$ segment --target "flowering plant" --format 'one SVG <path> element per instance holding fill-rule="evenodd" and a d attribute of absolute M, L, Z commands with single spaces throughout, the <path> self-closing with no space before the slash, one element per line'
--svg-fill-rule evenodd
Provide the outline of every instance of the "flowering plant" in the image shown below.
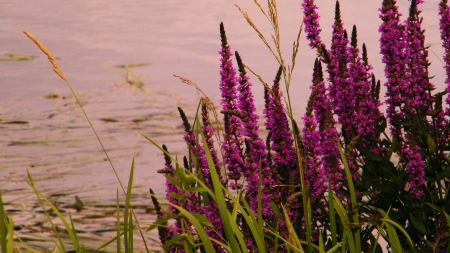
<path fill-rule="evenodd" d="M 167 180 L 167 198 L 171 205 L 171 215 L 159 214 L 159 219 L 153 227 L 159 226 L 160 237 L 165 249 L 170 252 L 205 251 L 212 249 L 219 252 L 232 251 L 252 252 L 303 251 L 304 243 L 306 251 L 332 252 L 340 248 L 342 252 L 382 252 L 378 236 L 385 237 L 390 252 L 418 251 L 423 252 L 447 252 L 450 247 L 450 217 L 445 211 L 450 209 L 449 192 L 450 186 L 449 137 L 450 96 L 443 102 L 443 98 L 450 89 L 450 9 L 446 0 L 439 2 L 441 38 L 445 49 L 446 91 L 436 93 L 428 72 L 429 62 L 420 8 L 423 0 L 411 0 L 408 18 L 402 22 L 395 0 L 384 0 L 380 9 L 380 51 L 385 68 L 385 95 L 386 113 L 380 111 L 380 80 L 377 80 L 368 61 L 366 46 L 358 47 L 356 25 L 349 36 L 341 18 L 339 1 L 336 5 L 331 46 L 327 47 L 320 37 L 319 14 L 313 0 L 303 0 L 305 32 L 311 48 L 317 50 L 318 56 L 314 64 L 311 86 L 311 94 L 300 130 L 290 108 L 289 87 L 298 47 L 298 39 L 294 46 L 292 65 L 286 67 L 280 52 L 276 58 L 280 64 L 271 88 L 265 82 L 265 106 L 263 114 L 268 135 L 264 140 L 261 136 L 249 78 L 239 53 L 235 53 L 238 71 L 233 67 L 231 50 L 222 23 L 220 27 L 221 42 L 220 79 L 221 102 L 224 126 L 220 143 L 214 144 L 214 135 L 219 133 L 210 122 L 208 111 L 213 109 L 207 99 L 202 100 L 201 109 L 202 125 L 197 119 L 193 128 L 179 107 L 185 130 L 184 138 L 190 154 L 179 164 L 164 147 L 166 162 L 163 171 Z M 270 21 L 274 27 L 278 27 L 275 1 L 268 1 Z M 282 75 L 286 84 L 287 105 L 280 87 Z M 275 46 L 279 49 L 278 29 L 275 29 Z M 211 243 L 206 243 L 200 232 L 206 233 Z M 185 211 L 197 216 L 186 216 Z M 324 77 L 323 64 L 328 77 Z M 171 218 L 176 222 L 167 224 Z M 224 219 L 236 225 L 227 224 Z"/>

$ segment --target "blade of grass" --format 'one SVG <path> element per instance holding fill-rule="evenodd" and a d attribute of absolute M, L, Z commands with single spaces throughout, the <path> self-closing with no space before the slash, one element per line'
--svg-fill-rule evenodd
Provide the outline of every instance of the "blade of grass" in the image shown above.
<path fill-rule="evenodd" d="M 208 148 L 205 148 L 205 154 L 210 171 L 210 175 L 212 180 L 215 196 L 216 194 L 216 202 L 218 206 L 220 215 L 222 219 L 223 228 L 228 241 L 233 252 L 240 252 L 236 238 L 234 235 L 232 227 L 228 225 L 231 224 L 230 215 L 227 208 L 225 198 L 222 189 L 222 185 L 219 180 L 219 176 L 218 175 L 213 161 L 210 152 Z M 197 132 L 201 132 L 204 147 L 208 147 L 205 136 L 204 136 L 203 132 L 200 128 L 200 124 L 197 124 Z"/>
<path fill-rule="evenodd" d="M 34 183 L 31 175 L 27 169 L 28 179 L 26 181 L 33 189 L 38 197 L 38 199 L 42 200 L 48 204 L 51 208 L 55 214 L 56 214 L 63 224 L 77 252 L 80 248 L 79 243 L 74 233 L 74 232 L 67 221 L 64 217 L 54 205 L 38 190 Z M 61 246 L 64 247 L 58 233 L 56 229 L 54 229 L 55 232 L 58 238 L 61 243 Z M 46 213 L 47 217 L 51 223 L 51 220 L 48 214 Z M 45 208 L 43 208 L 45 212 Z M 64 252 L 66 252 L 64 248 Z"/>
<path fill-rule="evenodd" d="M 13 253 L 14 247 L 14 222 L 11 218 L 8 223 L 7 231 L 8 231 L 7 235 L 8 239 L 7 249 L 6 253 Z"/>
<path fill-rule="evenodd" d="M 331 188 L 331 184 L 329 181 L 328 186 L 328 203 L 329 211 L 330 227 L 332 239 L 332 244 L 334 247 L 337 243 L 337 237 L 336 222 L 334 204 L 333 197 L 333 193 Z"/>
<path fill-rule="evenodd" d="M 388 214 L 381 209 L 377 209 L 383 216 L 384 218 L 380 220 L 387 222 L 386 226 L 388 230 L 388 233 L 391 231 L 393 235 L 392 237 L 388 234 L 389 238 L 393 240 L 393 243 L 395 243 L 397 248 L 401 250 L 397 252 L 401 252 L 402 248 L 398 238 L 397 234 L 394 228 L 393 227 L 397 228 L 406 238 L 408 243 L 412 250 L 413 248 L 414 250 L 414 244 L 412 240 L 407 232 L 403 226 L 394 221 L 389 218 Z M 394 230 L 389 230 L 389 228 L 390 228 L 394 229 Z M 397 246 L 400 245 L 400 248 L 398 247 Z"/>
<path fill-rule="evenodd" d="M 319 248 L 319 253 L 325 253 L 325 249 L 322 236 L 322 233 L 319 233 L 319 246 L 318 244 Z"/>
<path fill-rule="evenodd" d="M 373 253 L 375 253 L 377 248 L 380 235 L 381 235 L 386 223 L 385 220 L 383 220 L 381 226 L 378 228 L 377 237 L 376 237 L 372 252 Z M 389 208 L 386 215 L 388 215 L 391 209 L 391 207 L 389 207 Z"/>
<path fill-rule="evenodd" d="M 301 243 L 290 220 L 286 209 L 283 205 L 282 207 L 283 213 L 285 217 L 286 225 L 289 233 L 289 237 L 298 249 L 300 253 L 304 253 L 304 251 L 301 245 Z M 307 240 L 307 245 L 312 247 L 312 245 L 309 240 L 308 242 Z"/>
<path fill-rule="evenodd" d="M 79 241 L 75 227 L 70 211 L 69 212 L 69 219 L 71 226 L 72 232 L 73 230 L 74 236 L 76 241 L 79 242 Z M 83 245 L 80 245 L 79 250 L 78 248 L 77 252 L 81 252 L 80 253 L 85 251 Z"/>
<path fill-rule="evenodd" d="M 258 169 L 259 167 L 258 174 L 258 207 L 257 205 L 258 211 L 258 229 L 260 234 L 263 235 L 263 226 L 262 207 L 262 171 L 261 160 L 260 158 Z"/>
<path fill-rule="evenodd" d="M 129 178 L 128 185 L 127 189 L 125 202 L 124 217 L 124 239 L 125 251 L 126 253 L 131 252 L 132 252 L 133 248 L 130 248 L 130 229 L 129 224 L 130 200 L 132 187 L 134 172 L 134 159 L 133 157 Z M 132 234 L 132 227 L 131 229 L 131 236 Z"/>
<path fill-rule="evenodd" d="M 388 224 L 387 223 L 386 228 L 388 232 L 389 244 L 392 249 L 392 252 L 395 253 L 400 253 L 404 252 L 399 240 L 398 235 L 394 227 Z"/>
<path fill-rule="evenodd" d="M 116 193 L 116 203 L 117 221 L 117 236 L 116 234 L 117 242 L 117 252 L 120 253 L 121 253 L 121 232 L 120 215 L 120 208 L 119 195 L 119 191 L 117 188 Z"/>
<path fill-rule="evenodd" d="M 0 240 L 1 250 L 2 252 L 6 252 L 7 248 L 7 237 L 6 239 L 7 231 L 7 223 L 8 225 L 7 218 L 2 198 L 2 192 L 0 189 Z"/>
<path fill-rule="evenodd" d="M 354 186 L 351 173 L 341 145 L 340 140 L 336 137 L 340 155 L 343 163 L 345 172 L 347 179 L 351 201 L 353 217 L 353 221 L 355 224 L 359 224 L 359 216 L 357 208 L 358 203 L 357 203 L 355 187 Z M 361 238 L 360 229 L 358 229 L 355 233 L 354 231 L 355 248 L 356 252 L 361 252 Z"/>
<path fill-rule="evenodd" d="M 339 198 L 333 193 L 334 202 L 334 206 L 337 213 L 341 221 L 342 227 L 343 225 L 342 235 L 343 237 L 342 250 L 345 251 L 347 247 L 351 253 L 355 253 L 354 242 L 353 236 L 348 226 L 349 222 L 349 220 L 346 211 Z"/>
<path fill-rule="evenodd" d="M 197 233 L 201 240 L 206 252 L 215 252 L 215 250 L 210 239 L 207 234 L 200 222 L 189 212 L 187 210 L 180 206 L 170 203 L 170 205 L 177 209 L 180 213 L 181 214 L 186 217 L 195 228 L 197 232 Z"/>

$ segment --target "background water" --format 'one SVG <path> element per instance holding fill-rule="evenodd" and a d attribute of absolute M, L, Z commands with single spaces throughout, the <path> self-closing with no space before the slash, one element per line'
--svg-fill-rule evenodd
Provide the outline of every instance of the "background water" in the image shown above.
<path fill-rule="evenodd" d="M 182 138 L 183 132 L 176 107 L 180 105 L 192 119 L 199 97 L 195 89 L 180 82 L 173 73 L 193 80 L 218 106 L 220 96 L 218 88 L 220 49 L 219 23 L 224 22 L 231 48 L 240 52 L 245 63 L 270 83 L 277 71 L 277 63 L 234 5 L 238 4 L 248 14 L 270 42 L 271 27 L 253 1 L 150 1 L 1 1 L 0 6 L 0 58 L 7 59 L 7 54 L 22 54 L 40 56 L 31 61 L 0 61 L 0 186 L 9 211 L 14 212 L 18 221 L 32 225 L 30 217 L 36 210 L 34 196 L 25 181 L 27 168 L 33 176 L 38 187 L 56 203 L 73 203 L 76 194 L 88 205 L 103 208 L 114 202 L 119 184 L 93 133 L 65 84 L 53 71 L 46 58 L 21 31 L 26 30 L 35 35 L 55 56 L 61 69 L 76 91 L 110 155 L 122 181 L 127 182 L 132 157 L 136 162 L 134 203 L 144 205 L 150 204 L 150 197 L 145 194 L 150 186 L 160 195 L 164 195 L 164 178 L 155 172 L 163 166 L 163 158 L 160 152 L 139 134 L 138 129 L 161 143 L 165 143 L 170 151 L 180 156 L 185 154 Z M 380 1 L 341 0 L 342 18 L 349 33 L 353 24 L 357 24 L 359 45 L 366 43 L 376 77 L 384 80 L 378 41 L 379 11 Z M 295 117 L 299 122 L 307 101 L 315 52 L 309 48 L 303 34 L 292 82 L 291 92 Z M 438 1 L 429 1 L 423 5 L 424 27 L 426 31 L 426 45 L 430 46 L 431 75 L 436 75 L 433 81 L 439 91 L 443 90 L 444 73 L 441 60 L 443 51 L 439 37 Z M 292 46 L 302 19 L 301 1 L 279 1 L 278 5 L 281 40 L 286 61 L 291 57 Z M 334 11 L 334 1 L 317 1 L 321 17 L 322 37 L 329 47 Z M 125 70 L 114 66 L 148 62 L 147 66 L 130 69 L 130 79 L 144 83 L 144 88 L 125 84 Z M 258 109 L 263 109 L 263 88 L 256 78 L 251 76 Z M 408 0 L 399 0 L 400 11 L 407 14 L 409 4 Z M 151 221 L 153 216 L 143 215 L 143 222 Z M 101 219 L 96 221 L 101 227 L 106 226 Z"/>

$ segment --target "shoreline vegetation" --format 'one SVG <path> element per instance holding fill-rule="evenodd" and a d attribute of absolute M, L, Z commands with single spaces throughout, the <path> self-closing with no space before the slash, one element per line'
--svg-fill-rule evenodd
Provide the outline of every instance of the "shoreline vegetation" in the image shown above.
<path fill-rule="evenodd" d="M 157 228 L 162 252 L 378 252 L 450 252 L 450 180 L 449 144 L 450 118 L 450 38 L 450 9 L 447 0 L 439 1 L 440 27 L 447 87 L 445 91 L 436 91 L 428 72 L 429 62 L 420 8 L 424 0 L 411 0 L 408 16 L 402 18 L 395 0 L 383 0 L 379 10 L 381 22 L 378 32 L 386 82 L 382 83 L 373 73 L 365 44 L 358 44 L 356 25 L 349 31 L 344 27 L 338 0 L 335 6 L 335 17 L 331 43 L 322 42 L 318 9 L 313 0 L 302 0 L 303 19 L 289 59 L 284 58 L 281 49 L 276 0 L 267 0 L 267 11 L 255 0 L 256 4 L 274 29 L 269 40 L 261 33 L 245 11 L 237 7 L 279 64 L 273 83 L 268 83 L 247 66 L 238 52 L 232 53 L 223 23 L 220 24 L 220 106 L 216 106 L 194 83 L 180 76 L 181 81 L 195 87 L 203 96 L 198 105 L 193 122 L 189 122 L 185 112 L 178 108 L 185 133 L 183 137 L 187 146 L 187 156 L 171 156 L 170 147 L 156 143 L 150 136 L 140 133 L 164 154 L 164 169 L 158 171 L 166 178 L 166 197 L 159 197 L 149 190 L 158 220 L 150 225 L 140 223 L 130 200 L 134 175 L 134 159 L 127 184 L 121 182 L 104 146 L 71 86 L 49 51 L 29 32 L 23 31 L 48 58 L 56 74 L 66 82 L 94 132 L 121 186 L 117 191 L 115 236 L 93 251 L 97 253 L 114 244 L 117 252 L 134 252 L 135 234 L 142 240 L 146 252 L 152 252 L 147 245 L 145 234 Z M 91 252 L 78 239 L 76 224 L 71 215 L 65 216 L 34 184 L 32 175 L 28 173 L 27 182 L 34 191 L 54 232 L 54 252 Z M 310 85 L 311 93 L 305 113 L 300 119 L 294 118 L 291 102 L 296 96 L 290 92 L 291 80 L 300 46 L 299 39 L 304 31 L 309 42 L 309 47 L 318 53 L 313 65 L 312 80 L 303 80 Z M 0 191 L 0 243 L 2 252 L 38 252 L 14 233 L 14 220 L 5 213 Z M 250 78 L 246 71 L 251 72 L 264 87 L 265 105 L 262 116 L 268 136 L 261 138 Z M 62 233 L 46 210 L 51 210 L 61 221 Z M 71 245 L 64 244 L 61 238 L 63 231 L 70 239 Z M 119 194 L 126 196 L 124 203 L 120 203 Z M 388 108 L 385 112 L 379 110 L 382 103 Z M 386 89 L 386 94 L 380 94 L 382 84 Z M 161 204 L 169 206 L 168 210 L 162 209 Z"/>

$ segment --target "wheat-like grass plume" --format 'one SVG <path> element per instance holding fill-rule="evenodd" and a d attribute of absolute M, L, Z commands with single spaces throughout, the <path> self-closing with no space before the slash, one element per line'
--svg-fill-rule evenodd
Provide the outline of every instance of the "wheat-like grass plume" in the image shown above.
<path fill-rule="evenodd" d="M 35 37 L 29 32 L 24 30 L 23 33 L 34 42 L 45 55 L 47 55 L 49 62 L 53 65 L 53 69 L 55 73 L 59 76 L 65 81 L 67 81 L 67 80 L 59 68 L 53 56 L 49 50 Z"/>
<path fill-rule="evenodd" d="M 253 22 L 248 15 L 248 13 L 244 11 L 237 5 L 235 5 L 242 14 L 248 23 L 256 32 L 260 38 L 264 43 L 276 59 L 276 60 L 281 64 L 280 60 L 271 47 L 267 41 L 264 36 L 259 30 Z"/>

